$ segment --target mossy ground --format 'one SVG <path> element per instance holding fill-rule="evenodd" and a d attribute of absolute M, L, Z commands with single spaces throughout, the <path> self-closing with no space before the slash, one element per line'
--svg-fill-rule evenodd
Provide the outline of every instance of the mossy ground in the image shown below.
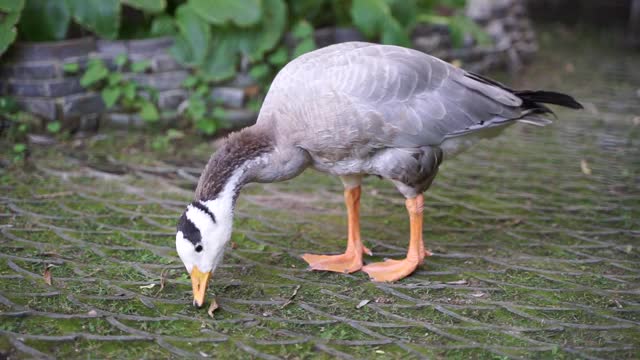
<path fill-rule="evenodd" d="M 558 111 L 559 120 L 547 128 L 515 126 L 500 137 L 445 163 L 426 198 L 425 239 L 433 254 L 413 276 L 394 284 L 373 284 L 362 272 L 349 275 L 309 272 L 299 255 L 305 252 L 339 252 L 344 248 L 346 227 L 340 181 L 310 170 L 287 183 L 247 186 L 238 203 L 233 242 L 210 290 L 221 306 L 213 318 L 191 306 L 191 286 L 173 247 L 174 222 L 192 195 L 194 181 L 212 149 L 209 143 L 189 137 L 164 152 L 151 152 L 145 134 L 106 133 L 96 137 L 33 150 L 31 166 L 0 170 L 0 357 L 27 358 L 44 354 L 65 358 L 182 358 L 186 357 L 310 359 L 348 356 L 370 359 L 435 357 L 456 359 L 551 358 L 635 358 L 640 351 L 640 161 L 640 80 L 637 69 L 640 57 L 566 32 L 542 32 L 542 54 L 516 79 L 503 79 L 520 88 L 550 88 L 574 94 L 588 106 L 584 112 Z M 362 237 L 376 255 L 366 261 L 403 256 L 408 237 L 408 224 L 402 199 L 390 184 L 374 178 L 365 180 L 362 198 Z M 51 286 L 42 276 L 50 264 Z M 371 301 L 364 307 L 355 308 L 363 300 Z"/>

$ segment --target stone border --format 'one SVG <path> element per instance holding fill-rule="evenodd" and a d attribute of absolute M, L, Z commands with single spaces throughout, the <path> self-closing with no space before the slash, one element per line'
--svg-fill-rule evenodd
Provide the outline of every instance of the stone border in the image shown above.
<path fill-rule="evenodd" d="M 161 111 L 175 115 L 163 117 L 163 121 L 173 121 L 179 105 L 189 97 L 188 91 L 181 85 L 189 74 L 188 70 L 176 62 L 167 50 L 173 45 L 173 39 L 169 37 L 138 40 L 123 40 L 111 41 L 89 37 L 57 42 L 27 43 L 17 43 L 0 64 L 0 93 L 12 96 L 23 109 L 39 116 L 48 121 L 61 120 L 71 127 L 76 127 L 80 124 L 90 124 L 93 128 L 98 120 L 102 125 L 129 126 L 144 126 L 144 121 L 136 114 L 128 114 L 117 108 L 107 110 L 99 94 L 84 88 L 80 85 L 80 76 L 65 74 L 63 67 L 69 63 L 78 63 L 82 72 L 90 58 L 98 58 L 104 60 L 108 66 L 113 67 L 113 59 L 120 54 L 126 53 L 131 61 L 149 60 L 151 64 L 150 69 L 144 73 L 129 73 L 125 71 L 125 77 L 135 80 L 138 84 L 152 87 L 158 90 L 158 105 Z M 240 121 L 239 125 L 245 126 L 249 118 L 254 121 L 258 114 L 244 109 L 247 99 L 243 84 L 229 84 L 212 88 L 210 96 L 228 109 L 233 111 L 227 120 L 235 126 L 235 121 Z"/>

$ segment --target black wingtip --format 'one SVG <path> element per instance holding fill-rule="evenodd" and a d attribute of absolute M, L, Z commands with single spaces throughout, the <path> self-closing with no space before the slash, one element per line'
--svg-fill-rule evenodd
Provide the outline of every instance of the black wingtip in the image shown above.
<path fill-rule="evenodd" d="M 551 104 L 565 107 L 573 109 L 584 109 L 583 105 L 578 102 L 572 96 L 565 94 L 556 92 L 548 91 L 518 91 L 514 93 L 522 99 L 527 102 L 540 103 Z"/>

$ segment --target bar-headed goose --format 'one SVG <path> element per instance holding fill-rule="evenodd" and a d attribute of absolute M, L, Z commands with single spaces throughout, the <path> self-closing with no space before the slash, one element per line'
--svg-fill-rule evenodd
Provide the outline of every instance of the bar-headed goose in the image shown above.
<path fill-rule="evenodd" d="M 195 306 L 203 305 L 208 280 L 223 257 L 223 251 L 231 235 L 235 202 L 242 187 L 249 182 L 269 183 L 293 178 L 309 167 L 341 178 L 348 212 L 348 239 L 345 253 L 340 255 L 302 255 L 311 269 L 351 273 L 362 269 L 375 281 L 395 281 L 410 275 L 430 252 L 423 246 L 422 231 L 423 194 L 434 180 L 440 163 L 481 139 L 495 136 L 505 128 L 517 122 L 544 126 L 550 122 L 543 116 L 552 112 L 544 103 L 579 109 L 581 105 L 568 95 L 545 91 L 515 91 L 487 78 L 465 71 L 421 52 L 401 47 L 357 42 L 351 42 L 331 46 L 308 53 L 292 61 L 281 70 L 271 85 L 255 125 L 230 135 L 223 146 L 212 155 L 199 180 L 194 199 L 179 220 L 176 238 L 177 251 L 192 279 Z M 405 198 L 410 221 L 409 247 L 406 258 L 363 265 L 363 253 L 369 253 L 360 240 L 359 213 L 360 186 L 362 177 L 371 174 L 390 180 Z"/>

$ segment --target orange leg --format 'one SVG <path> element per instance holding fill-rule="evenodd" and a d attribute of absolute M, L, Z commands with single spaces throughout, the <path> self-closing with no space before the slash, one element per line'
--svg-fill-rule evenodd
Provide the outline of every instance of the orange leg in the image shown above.
<path fill-rule="evenodd" d="M 410 240 L 409 247 L 406 258 L 402 260 L 387 260 L 383 262 L 373 263 L 363 267 L 362 270 L 368 274 L 373 281 L 380 282 L 390 282 L 399 280 L 411 274 L 423 261 L 425 257 L 432 255 L 429 251 L 425 249 L 422 236 L 423 215 L 424 199 L 422 193 L 414 198 L 406 200 L 406 207 L 408 211 L 410 219 Z"/>
<path fill-rule="evenodd" d="M 361 269 L 363 264 L 362 258 L 363 252 L 371 255 L 371 251 L 362 244 L 360 236 L 359 209 L 361 190 L 360 186 L 346 189 L 344 193 L 346 206 L 348 213 L 348 239 L 347 248 L 344 254 L 336 255 L 324 255 L 304 254 L 302 257 L 309 265 L 312 270 L 320 270 L 344 273 L 351 273 Z"/>

